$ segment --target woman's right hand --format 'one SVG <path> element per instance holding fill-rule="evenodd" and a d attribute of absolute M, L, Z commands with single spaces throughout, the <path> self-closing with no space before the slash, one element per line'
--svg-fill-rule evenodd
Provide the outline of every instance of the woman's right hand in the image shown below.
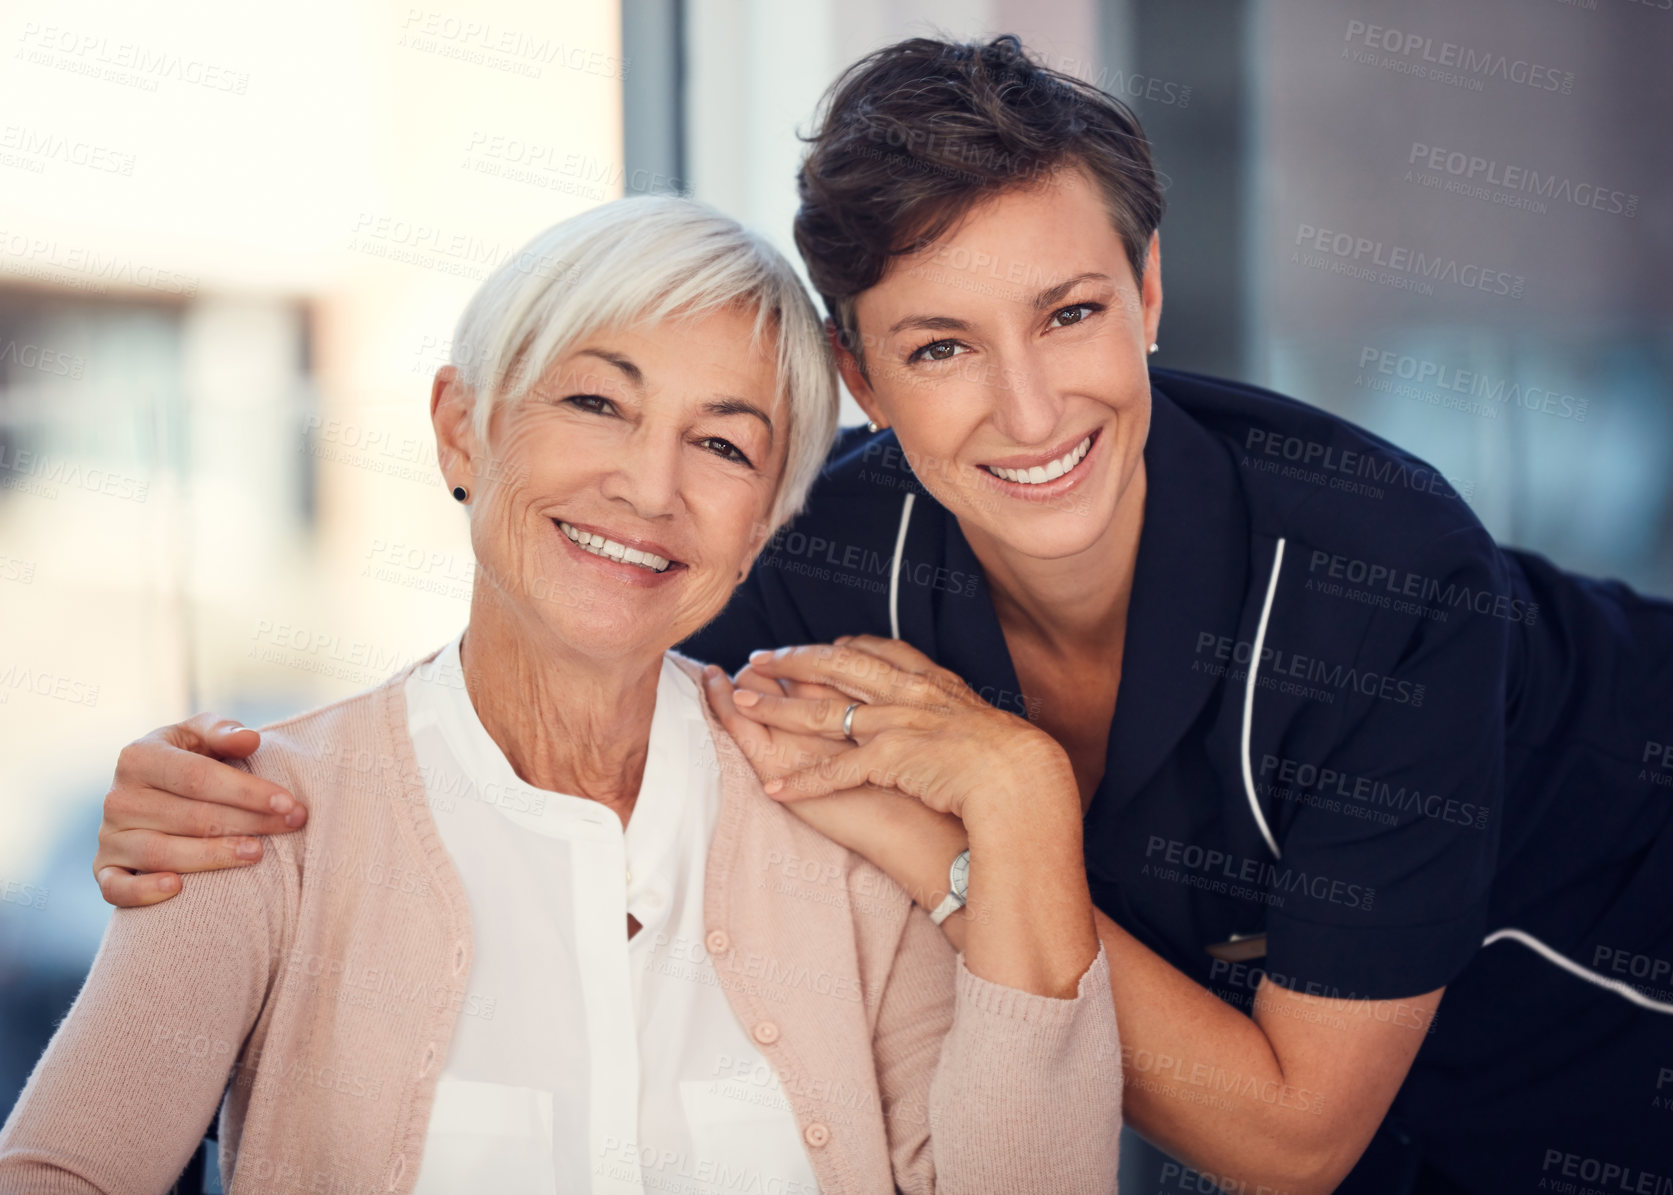
<path fill-rule="evenodd" d="M 205 713 L 155 731 L 127 745 L 119 755 L 112 786 L 106 796 L 93 870 L 104 899 L 116 907 L 138 907 L 166 901 L 180 891 L 181 874 L 250 865 L 262 857 L 261 835 L 289 833 L 306 823 L 307 810 L 281 787 L 220 761 L 249 756 L 260 745 L 259 733 L 218 715 Z"/>

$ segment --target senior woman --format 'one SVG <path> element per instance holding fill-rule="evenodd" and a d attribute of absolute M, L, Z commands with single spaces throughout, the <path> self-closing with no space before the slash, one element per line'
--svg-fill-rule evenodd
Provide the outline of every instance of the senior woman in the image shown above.
<path fill-rule="evenodd" d="M 490 278 L 468 306 L 430 399 L 442 476 L 467 513 L 479 571 L 463 635 L 373 690 L 268 727 L 247 765 L 253 782 L 305 801 L 312 817 L 246 869 L 193 875 L 174 901 L 115 913 L 87 982 L 0 1133 L 0 1190 L 157 1192 L 178 1173 L 222 1099 L 222 1171 L 232 1190 L 630 1192 L 661 1188 L 795 1192 L 1113 1190 L 1120 1090 L 1114 1011 L 1080 860 L 1080 816 L 1072 801 L 1021 803 L 1027 776 L 1070 774 L 1063 752 L 1020 718 L 990 710 L 989 776 L 953 796 L 950 809 L 994 852 L 969 878 L 968 948 L 961 957 L 898 886 L 773 803 L 707 701 L 728 686 L 669 649 L 718 614 L 770 532 L 800 506 L 834 432 L 834 377 L 814 310 L 782 257 L 733 222 L 691 202 L 664 197 L 609 203 L 552 228 Z"/>

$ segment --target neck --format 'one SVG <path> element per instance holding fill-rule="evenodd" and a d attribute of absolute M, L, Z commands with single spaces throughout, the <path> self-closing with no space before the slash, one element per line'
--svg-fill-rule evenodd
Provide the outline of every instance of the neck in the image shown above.
<path fill-rule="evenodd" d="M 643 776 L 663 656 L 611 659 L 580 653 L 532 619 L 524 618 L 480 580 L 473 594 L 470 622 L 461 645 L 461 661 L 467 693 L 481 723 L 522 781 L 535 787 L 592 799 L 612 809 L 627 825 Z"/>
<path fill-rule="evenodd" d="M 960 526 L 985 572 L 999 622 L 1009 632 L 1025 635 L 1053 654 L 1071 660 L 1104 655 L 1122 643 L 1144 515 L 1146 472 L 1141 459 L 1102 535 L 1085 550 L 1068 557 L 1045 559 L 1032 557 L 978 529 Z"/>

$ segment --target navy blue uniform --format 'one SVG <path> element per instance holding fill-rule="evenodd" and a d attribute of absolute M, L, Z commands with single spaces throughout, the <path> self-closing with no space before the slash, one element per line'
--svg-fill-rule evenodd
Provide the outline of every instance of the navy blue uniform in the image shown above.
<path fill-rule="evenodd" d="M 1247 1011 L 1260 976 L 1333 1001 L 1390 1000 L 1449 989 L 1379 1140 L 1411 1141 L 1436 1179 L 1476 1192 L 1673 1190 L 1673 605 L 1496 545 L 1459 495 L 1433 467 L 1338 417 L 1252 386 L 1155 369 L 1145 512 L 1104 776 L 1085 816 L 1086 864 L 1095 903 L 1126 930 L 1202 986 Z M 994 705 L 1027 716 L 1035 698 L 1020 689 L 980 566 L 955 521 L 918 483 L 892 432 L 843 431 L 803 515 L 777 534 L 721 616 L 681 649 L 736 671 L 751 650 L 865 633 L 902 638 L 962 676 Z M 1208 947 L 1265 934 L 1265 956 L 1231 962 Z M 1323 1106 L 1331 1092 L 1290 1092 L 1289 1107 Z M 1205 1094 L 1226 1077 L 1200 1068 Z M 1418 1017 L 1399 1002 L 1386 1015 Z"/>

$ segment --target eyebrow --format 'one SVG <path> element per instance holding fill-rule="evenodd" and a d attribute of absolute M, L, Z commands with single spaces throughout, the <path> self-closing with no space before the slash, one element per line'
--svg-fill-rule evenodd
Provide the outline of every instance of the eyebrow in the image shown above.
<path fill-rule="evenodd" d="M 1057 304 L 1082 283 L 1097 281 L 1110 282 L 1109 275 L 1097 272 L 1088 272 L 1070 278 L 1039 292 L 1029 304 L 1036 311 L 1047 309 Z M 888 334 L 893 335 L 908 329 L 918 329 L 936 331 L 969 331 L 969 322 L 954 317 L 915 315 L 904 318 L 891 327 Z"/>
<path fill-rule="evenodd" d="M 718 416 L 726 416 L 742 414 L 753 416 L 766 426 L 770 449 L 775 437 L 775 426 L 770 416 L 756 404 L 742 398 L 723 394 L 704 403 L 702 409 L 705 413 Z M 619 369 L 633 387 L 642 388 L 644 384 L 643 373 L 635 363 L 623 355 L 599 349 L 588 348 L 580 351 L 579 355 L 591 355 Z"/>

